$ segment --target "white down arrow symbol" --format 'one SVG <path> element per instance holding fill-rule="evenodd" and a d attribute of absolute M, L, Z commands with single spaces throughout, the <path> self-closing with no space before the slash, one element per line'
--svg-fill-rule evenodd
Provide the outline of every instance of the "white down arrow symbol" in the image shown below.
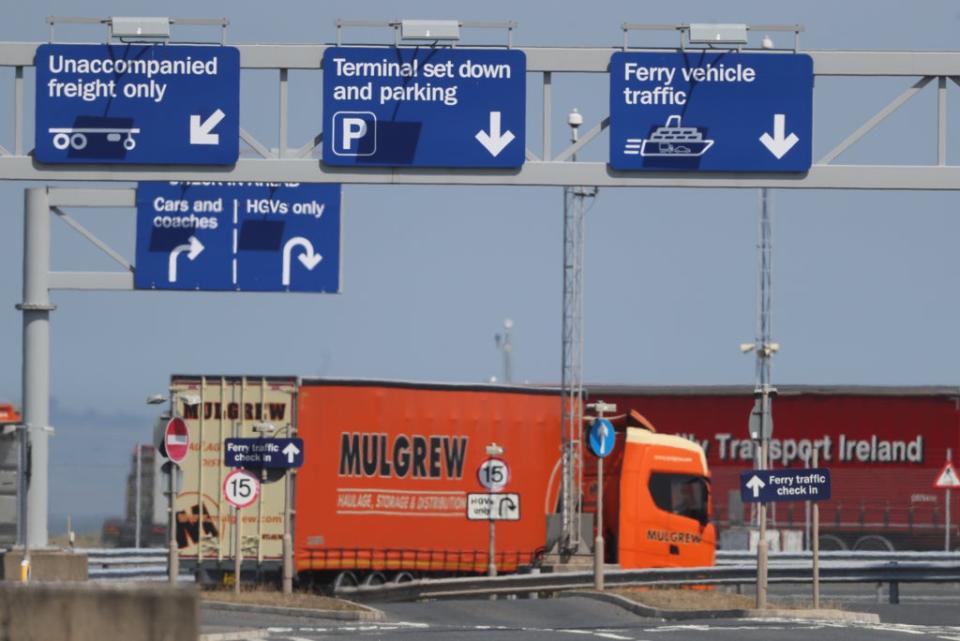
<path fill-rule="evenodd" d="M 478 131 L 474 136 L 494 158 L 498 156 L 501 151 L 514 140 L 515 136 L 510 130 L 501 133 L 501 112 L 497 111 L 492 111 L 489 115 L 489 134 L 483 130 Z"/>
<path fill-rule="evenodd" d="M 760 141 L 777 159 L 781 159 L 800 139 L 793 133 L 785 137 L 785 114 L 774 114 L 774 134 L 772 138 L 766 131 L 759 139 Z"/>

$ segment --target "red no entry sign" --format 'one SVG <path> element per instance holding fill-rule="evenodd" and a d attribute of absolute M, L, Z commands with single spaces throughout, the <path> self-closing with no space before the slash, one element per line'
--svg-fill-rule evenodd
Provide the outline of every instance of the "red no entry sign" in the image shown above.
<path fill-rule="evenodd" d="M 189 435 L 186 423 L 180 417 L 173 417 L 167 424 L 164 434 L 164 448 L 166 452 L 166 456 L 172 461 L 179 464 L 185 457 L 188 451 L 189 443 Z"/>

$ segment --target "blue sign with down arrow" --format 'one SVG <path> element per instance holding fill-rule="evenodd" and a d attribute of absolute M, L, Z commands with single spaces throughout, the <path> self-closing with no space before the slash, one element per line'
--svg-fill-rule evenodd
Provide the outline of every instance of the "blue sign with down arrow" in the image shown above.
<path fill-rule="evenodd" d="M 614 170 L 631 171 L 727 172 L 806 172 L 812 163 L 813 58 L 805 54 L 745 53 L 696 49 L 679 52 L 616 52 L 610 60 L 610 165 Z"/>
<path fill-rule="evenodd" d="M 323 51 L 323 163 L 338 166 L 517 168 L 525 161 L 525 115 L 526 59 L 523 51 L 393 47 L 330 47 Z"/>
<path fill-rule="evenodd" d="M 209 184 L 151 182 L 139 184 L 137 190 L 137 227 L 135 289 L 320 292 L 337 293 L 340 287 L 340 184 L 258 183 L 223 183 Z"/>

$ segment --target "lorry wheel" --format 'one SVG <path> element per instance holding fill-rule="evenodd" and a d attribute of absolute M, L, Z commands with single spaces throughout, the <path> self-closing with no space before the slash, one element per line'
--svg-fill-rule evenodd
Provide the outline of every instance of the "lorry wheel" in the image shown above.
<path fill-rule="evenodd" d="M 819 536 L 819 546 L 821 551 L 844 551 L 848 550 L 848 545 L 840 538 L 833 535 L 828 534 Z"/>
<path fill-rule="evenodd" d="M 332 588 L 334 593 L 338 592 L 341 588 L 350 587 L 355 587 L 359 584 L 356 575 L 351 571 L 342 571 L 337 574 L 332 584 Z"/>
<path fill-rule="evenodd" d="M 885 537 L 877 535 L 869 535 L 859 538 L 854 545 L 854 551 L 891 552 L 895 550 L 895 546 Z"/>
<path fill-rule="evenodd" d="M 362 584 L 365 586 L 377 586 L 382 585 L 386 583 L 386 578 L 384 574 L 380 572 L 376 571 L 367 575 L 363 580 Z"/>
<path fill-rule="evenodd" d="M 392 581 L 394 584 L 398 584 L 410 582 L 414 580 L 414 576 L 410 572 L 406 571 L 401 571 L 396 574 Z"/>

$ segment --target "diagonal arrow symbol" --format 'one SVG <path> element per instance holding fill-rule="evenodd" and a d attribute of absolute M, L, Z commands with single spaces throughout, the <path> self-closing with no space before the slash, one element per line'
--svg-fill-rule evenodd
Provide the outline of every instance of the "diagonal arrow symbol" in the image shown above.
<path fill-rule="evenodd" d="M 774 134 L 772 138 L 767 132 L 760 136 L 759 140 L 777 159 L 781 159 L 800 139 L 793 133 L 785 136 L 785 114 L 774 114 Z"/>
<path fill-rule="evenodd" d="M 190 115 L 190 139 L 189 141 L 191 145 L 215 145 L 219 144 L 219 134 L 210 133 L 223 120 L 225 113 L 219 108 L 201 123 L 201 115 L 197 114 Z"/>

